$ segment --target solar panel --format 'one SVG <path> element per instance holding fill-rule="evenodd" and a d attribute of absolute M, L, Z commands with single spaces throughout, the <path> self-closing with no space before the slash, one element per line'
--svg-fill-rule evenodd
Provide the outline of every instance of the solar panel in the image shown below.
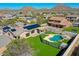
<path fill-rule="evenodd" d="M 30 30 L 41 26 L 38 24 L 33 24 L 31 25 L 25 26 L 22 28 Z"/>
<path fill-rule="evenodd" d="M 7 26 L 3 28 L 4 33 L 5 32 L 8 32 L 10 28 L 10 27 Z"/>

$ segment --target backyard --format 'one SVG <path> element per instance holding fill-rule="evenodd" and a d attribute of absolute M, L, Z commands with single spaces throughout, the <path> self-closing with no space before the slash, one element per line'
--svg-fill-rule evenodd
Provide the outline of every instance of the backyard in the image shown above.
<path fill-rule="evenodd" d="M 60 49 L 54 48 L 54 47 L 52 47 L 52 46 L 45 44 L 40 41 L 39 35 L 35 37 L 30 37 L 26 39 L 23 39 L 21 41 L 19 39 L 14 40 L 7 46 L 7 50 L 2 54 L 6 56 L 9 55 L 10 56 L 10 55 L 21 55 L 22 52 L 23 52 L 23 50 L 25 51 L 27 51 L 25 50 L 27 48 L 27 45 L 30 47 L 29 49 L 33 56 L 56 56 L 59 53 Z M 23 47 L 23 45 L 25 49 L 22 50 Z M 17 50 L 16 52 L 13 51 Z M 51 33 L 51 32 L 48 32 L 48 33 Z M 20 53 L 17 52 L 20 51 Z M 32 51 L 30 49 L 32 49 Z M 28 50 L 27 50 L 28 51 Z"/>
<path fill-rule="evenodd" d="M 45 44 L 41 42 L 39 36 L 35 36 L 37 37 L 31 37 L 26 40 L 31 47 L 32 47 L 35 52 L 34 51 L 33 55 L 42 56 L 55 56 L 59 53 L 60 49 L 55 48 L 51 46 Z"/>
<path fill-rule="evenodd" d="M 12 41 L 10 44 L 7 46 L 7 50 L 4 52 L 4 55 L 6 56 L 6 55 L 21 55 L 22 52 L 23 52 L 23 50 L 27 52 L 29 51 L 29 53 L 31 53 L 31 55 L 33 55 L 33 56 L 56 56 L 60 52 L 60 49 L 56 48 L 47 44 L 44 43 L 43 42 L 41 42 L 41 40 L 40 40 L 40 36 L 42 36 L 42 38 L 45 37 L 47 35 L 41 34 L 41 35 L 38 35 L 34 37 L 30 37 L 26 39 L 22 39 L 22 40 L 17 39 Z M 57 45 L 59 46 L 61 42 L 56 42 L 56 43 L 53 43 L 55 46 Z M 56 34 L 52 32 L 46 32 L 45 34 Z M 63 41 L 64 42 L 67 43 L 66 39 L 65 41 Z M 13 51 L 18 50 L 16 52 Z M 20 51 L 20 53 L 17 52 Z M 29 46 L 30 48 L 28 48 Z M 27 51 L 26 48 L 27 48 Z M 23 47 L 25 47 L 23 48 Z M 28 50 L 28 49 L 30 49 Z M 29 50 L 30 50 L 30 51 Z"/>
<path fill-rule="evenodd" d="M 50 45 L 46 44 L 42 42 L 41 43 L 40 36 L 42 37 L 42 41 L 44 37 L 48 35 L 44 35 L 47 34 L 57 34 L 53 32 L 48 31 L 50 32 L 46 32 L 45 34 L 41 34 L 41 35 L 35 37 L 31 37 L 26 40 L 28 43 L 33 49 L 33 51 L 36 51 L 32 54 L 34 55 L 37 56 L 35 55 L 40 56 L 55 56 L 59 53 L 60 49 L 56 48 L 57 46 L 61 46 L 59 45 L 63 42 L 66 43 L 69 41 L 67 40 L 62 40 L 62 42 L 59 41 L 53 43 L 49 43 L 55 45 L 56 47 L 54 47 Z"/>

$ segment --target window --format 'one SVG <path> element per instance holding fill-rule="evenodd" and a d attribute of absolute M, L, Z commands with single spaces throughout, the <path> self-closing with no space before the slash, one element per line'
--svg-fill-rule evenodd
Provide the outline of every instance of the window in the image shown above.
<path fill-rule="evenodd" d="M 29 36 L 31 34 L 27 33 L 26 36 Z"/>
<path fill-rule="evenodd" d="M 41 30 L 42 33 L 44 30 Z"/>
<path fill-rule="evenodd" d="M 58 23 L 62 21 L 55 20 L 55 22 L 59 22 Z"/>
<path fill-rule="evenodd" d="M 37 29 L 37 33 L 40 33 L 40 31 L 41 30 Z"/>
<path fill-rule="evenodd" d="M 31 33 L 34 33 L 34 30 L 32 30 Z"/>
<path fill-rule="evenodd" d="M 56 20 L 48 20 L 51 22 L 58 22 L 58 23 L 62 21 Z"/>

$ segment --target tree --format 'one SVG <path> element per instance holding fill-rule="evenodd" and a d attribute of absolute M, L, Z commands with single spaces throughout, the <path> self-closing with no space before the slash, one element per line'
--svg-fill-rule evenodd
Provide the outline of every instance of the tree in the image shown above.
<path fill-rule="evenodd" d="M 17 39 L 13 40 L 7 47 L 7 49 L 3 54 L 3 56 L 13 56 L 26 55 L 31 55 L 32 53 L 31 48 L 30 48 L 25 40 L 26 39 Z"/>
<path fill-rule="evenodd" d="M 52 16 L 56 16 L 56 13 L 54 12 L 52 12 Z"/>
<path fill-rule="evenodd" d="M 36 17 L 38 18 L 37 23 L 40 24 L 47 23 L 47 20 L 43 17 L 45 16 L 40 16 L 42 15 Z"/>
<path fill-rule="evenodd" d="M 22 14 L 24 12 L 19 12 L 19 14 Z"/>

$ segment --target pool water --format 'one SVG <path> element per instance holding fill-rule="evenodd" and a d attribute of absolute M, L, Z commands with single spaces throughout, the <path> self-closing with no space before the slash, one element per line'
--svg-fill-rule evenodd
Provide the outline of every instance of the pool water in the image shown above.
<path fill-rule="evenodd" d="M 64 38 L 60 35 L 56 35 L 50 38 L 50 40 L 54 41 L 58 41 Z"/>

